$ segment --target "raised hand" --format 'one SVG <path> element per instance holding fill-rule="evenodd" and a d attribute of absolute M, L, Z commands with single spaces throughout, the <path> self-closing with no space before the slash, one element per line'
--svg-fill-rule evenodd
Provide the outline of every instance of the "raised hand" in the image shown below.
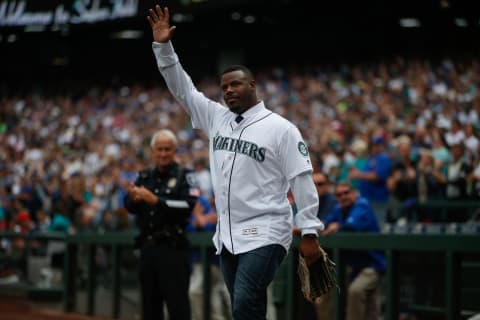
<path fill-rule="evenodd" d="M 164 43 L 169 41 L 172 37 L 173 33 L 176 28 L 175 26 L 170 26 L 169 19 L 170 21 L 170 16 L 169 11 L 167 7 L 162 8 L 157 4 L 154 9 L 149 9 L 149 16 L 147 16 L 147 19 L 150 24 L 151 28 L 152 28 L 153 38 L 155 42 Z"/>

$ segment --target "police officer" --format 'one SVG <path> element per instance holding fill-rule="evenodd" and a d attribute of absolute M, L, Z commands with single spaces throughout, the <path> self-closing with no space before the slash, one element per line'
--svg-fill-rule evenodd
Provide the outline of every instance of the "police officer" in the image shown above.
<path fill-rule="evenodd" d="M 142 298 L 142 311 L 144 320 L 156 319 L 164 319 L 162 305 L 166 304 L 170 319 L 189 320 L 191 316 L 188 292 L 190 272 L 190 253 L 185 231 L 192 210 L 197 200 L 196 195 L 198 191 L 195 186 L 193 173 L 181 167 L 175 160 L 177 141 L 175 134 L 169 130 L 160 130 L 154 134 L 151 140 L 151 153 L 156 167 L 140 171 L 135 183 L 129 186 L 128 193 L 125 198 L 125 206 L 128 211 L 135 215 L 140 232 L 136 239 L 136 246 L 140 251 L 140 266 L 139 270 Z"/>

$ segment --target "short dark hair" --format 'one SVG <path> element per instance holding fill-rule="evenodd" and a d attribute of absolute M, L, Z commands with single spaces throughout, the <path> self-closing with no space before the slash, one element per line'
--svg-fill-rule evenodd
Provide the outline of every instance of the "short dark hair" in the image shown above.
<path fill-rule="evenodd" d="M 241 71 L 251 80 L 255 79 L 254 78 L 252 71 L 250 69 L 243 65 L 233 65 L 226 68 L 221 72 L 221 76 L 222 76 L 227 73 L 237 71 Z"/>
<path fill-rule="evenodd" d="M 324 173 L 326 172 L 320 171 L 316 171 L 318 172 L 313 172 L 313 174 L 321 175 L 325 180 L 325 181 L 327 184 L 331 183 L 331 181 L 328 175 L 329 174 Z"/>

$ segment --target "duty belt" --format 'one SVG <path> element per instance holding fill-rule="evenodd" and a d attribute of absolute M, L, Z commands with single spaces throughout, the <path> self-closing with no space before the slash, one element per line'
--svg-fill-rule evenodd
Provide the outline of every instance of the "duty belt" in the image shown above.
<path fill-rule="evenodd" d="M 184 246 L 188 244 L 187 238 L 186 238 L 184 230 L 180 228 L 170 228 L 168 229 L 164 229 L 155 231 L 149 234 L 143 234 L 139 235 L 136 239 L 136 246 L 141 248 L 147 246 L 157 245 L 162 244 L 170 244 L 176 247 L 179 246 Z"/>

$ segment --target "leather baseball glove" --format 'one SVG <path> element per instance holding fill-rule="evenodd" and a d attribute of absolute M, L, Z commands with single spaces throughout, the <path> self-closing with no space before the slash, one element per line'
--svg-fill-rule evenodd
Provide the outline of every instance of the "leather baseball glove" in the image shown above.
<path fill-rule="evenodd" d="M 299 276 L 302 292 L 305 298 L 312 303 L 318 298 L 326 294 L 334 287 L 338 287 L 336 279 L 335 264 L 334 262 L 330 260 L 327 254 L 319 245 L 317 239 L 315 239 L 316 246 L 319 250 L 314 249 L 312 254 L 312 245 L 310 242 L 308 250 L 303 250 L 305 246 L 300 245 L 299 262 L 297 272 Z M 308 256 L 304 256 L 305 252 L 308 252 Z"/>

